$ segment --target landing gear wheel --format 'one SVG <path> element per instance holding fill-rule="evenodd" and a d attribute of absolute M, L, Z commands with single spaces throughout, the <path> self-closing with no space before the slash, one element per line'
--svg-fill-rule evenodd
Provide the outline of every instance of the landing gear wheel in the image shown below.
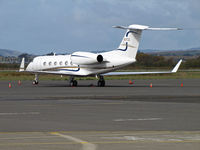
<path fill-rule="evenodd" d="M 104 76 L 100 76 L 98 83 L 97 82 L 98 87 L 104 87 L 105 85 L 105 81 L 103 77 Z"/>
<path fill-rule="evenodd" d="M 73 86 L 77 86 L 78 83 L 75 79 L 73 82 Z"/>
<path fill-rule="evenodd" d="M 98 87 L 102 86 L 101 85 L 101 81 L 98 81 L 97 84 Z"/>
<path fill-rule="evenodd" d="M 98 83 L 98 87 L 104 87 L 105 85 L 105 81 L 104 80 L 100 81 L 99 79 Z"/>
<path fill-rule="evenodd" d="M 33 85 L 37 85 L 39 82 L 38 81 L 39 77 L 38 79 L 38 74 L 35 74 L 35 78 L 32 83 Z"/>
<path fill-rule="evenodd" d="M 105 85 L 105 81 L 104 80 L 102 81 L 98 81 L 98 83 L 97 83 L 99 87 L 104 87 Z"/>
<path fill-rule="evenodd" d="M 32 84 L 35 85 L 37 85 L 39 82 L 35 80 L 34 80 Z"/>
<path fill-rule="evenodd" d="M 75 80 L 71 80 L 73 81 L 70 81 L 70 86 L 77 86 L 78 84 L 79 83 Z"/>

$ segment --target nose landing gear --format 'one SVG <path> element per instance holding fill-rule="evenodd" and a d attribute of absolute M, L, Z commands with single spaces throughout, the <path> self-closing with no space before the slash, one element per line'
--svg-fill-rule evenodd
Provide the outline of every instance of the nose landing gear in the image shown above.
<path fill-rule="evenodd" d="M 40 84 L 39 83 L 38 78 L 38 74 L 35 74 L 35 78 L 32 83 L 34 85 Z"/>

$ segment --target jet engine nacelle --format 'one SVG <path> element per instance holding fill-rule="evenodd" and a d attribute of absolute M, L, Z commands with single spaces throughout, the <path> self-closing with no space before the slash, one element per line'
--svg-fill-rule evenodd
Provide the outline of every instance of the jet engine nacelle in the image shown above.
<path fill-rule="evenodd" d="M 88 52 L 75 52 L 71 55 L 71 59 L 73 64 L 82 65 L 86 65 L 95 64 L 103 62 L 103 56 L 100 54 L 96 54 Z"/>

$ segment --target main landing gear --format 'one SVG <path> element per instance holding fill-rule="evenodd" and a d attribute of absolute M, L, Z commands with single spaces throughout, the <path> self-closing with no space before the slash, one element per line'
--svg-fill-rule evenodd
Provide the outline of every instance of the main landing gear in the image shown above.
<path fill-rule="evenodd" d="M 97 86 L 100 87 L 104 87 L 105 85 L 105 81 L 103 76 L 100 75 L 96 77 L 100 78 L 99 79 L 97 83 Z M 75 81 L 73 76 L 70 76 L 69 82 L 69 86 L 74 87 L 76 87 L 78 84 L 77 80 L 76 79 Z"/>
<path fill-rule="evenodd" d="M 39 83 L 38 78 L 38 74 L 35 74 L 35 79 L 33 81 L 33 85 L 37 85 Z"/>
<path fill-rule="evenodd" d="M 105 85 L 105 81 L 103 76 L 99 76 L 99 81 L 98 79 L 97 86 L 100 87 L 104 87 Z"/>
<path fill-rule="evenodd" d="M 74 80 L 74 77 L 70 76 L 69 85 L 69 86 L 73 87 L 71 86 L 77 86 L 78 84 L 77 80 Z"/>

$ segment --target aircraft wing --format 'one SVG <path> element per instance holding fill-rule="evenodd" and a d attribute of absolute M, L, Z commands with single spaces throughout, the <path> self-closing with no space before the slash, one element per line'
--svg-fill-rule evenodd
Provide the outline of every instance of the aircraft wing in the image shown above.
<path fill-rule="evenodd" d="M 147 74 L 165 74 L 176 73 L 181 64 L 182 60 L 182 58 L 171 71 L 167 71 L 153 72 L 111 72 L 103 74 L 104 75 L 111 75 L 109 76 L 118 75 L 132 75 Z"/>

